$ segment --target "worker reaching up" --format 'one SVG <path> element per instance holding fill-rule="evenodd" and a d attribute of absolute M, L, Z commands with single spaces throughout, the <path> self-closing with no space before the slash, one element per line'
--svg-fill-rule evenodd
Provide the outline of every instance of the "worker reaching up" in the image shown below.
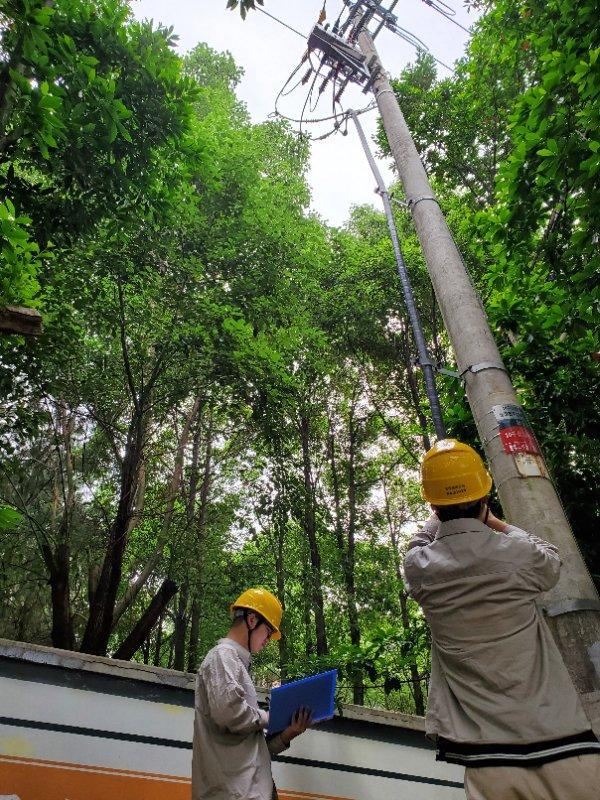
<path fill-rule="evenodd" d="M 492 516 L 487 500 L 493 482 L 477 452 L 454 439 L 440 440 L 424 457 L 421 470 L 423 497 L 431 504 L 434 514 L 409 544 L 404 564 L 406 588 L 422 607 L 432 634 L 431 675 L 426 722 L 426 733 L 437 740 L 437 759 L 465 765 L 465 789 L 468 800 L 597 800 L 600 796 L 600 748 L 536 600 L 558 582 L 561 562 L 556 547 Z"/>
<path fill-rule="evenodd" d="M 271 772 L 271 756 L 286 749 L 292 739 L 304 732 L 310 724 L 310 710 L 298 709 L 291 726 L 267 741 L 264 733 L 269 721 L 268 712 L 259 708 L 255 688 L 248 671 L 252 654 L 260 652 L 270 639 L 279 640 L 282 614 L 281 604 L 273 594 L 262 588 L 252 588 L 244 592 L 231 606 L 233 621 L 229 632 L 207 654 L 198 671 L 196 689 L 192 768 L 192 800 L 274 800 L 277 795 Z"/>

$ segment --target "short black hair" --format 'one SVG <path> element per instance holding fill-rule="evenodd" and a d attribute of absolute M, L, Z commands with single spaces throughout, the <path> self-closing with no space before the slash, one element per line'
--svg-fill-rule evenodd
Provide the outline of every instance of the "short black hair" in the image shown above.
<path fill-rule="evenodd" d="M 439 506 L 434 506 L 437 515 L 441 522 L 465 518 L 478 518 L 482 511 L 485 498 L 481 498 L 474 502 L 449 505 Z"/>

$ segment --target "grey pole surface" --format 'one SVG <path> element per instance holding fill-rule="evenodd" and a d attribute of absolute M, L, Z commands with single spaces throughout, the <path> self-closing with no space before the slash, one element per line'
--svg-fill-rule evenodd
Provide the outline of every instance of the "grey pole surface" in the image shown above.
<path fill-rule="evenodd" d="M 446 433 L 435 381 L 434 363 L 430 359 L 418 310 L 416 306 L 409 276 L 400 245 L 391 205 L 389 194 L 380 172 L 373 157 L 357 114 L 354 110 L 349 110 L 349 114 L 354 122 L 366 156 L 376 181 L 383 203 L 405 302 L 418 353 L 419 363 L 423 372 L 426 391 L 436 434 L 439 439 L 446 438 Z"/>
<path fill-rule="evenodd" d="M 507 452 L 505 424 L 510 424 L 510 417 L 522 415 L 519 402 L 491 332 L 483 306 L 472 285 L 442 212 L 438 204 L 394 93 L 369 33 L 363 28 L 358 37 L 358 44 L 366 59 L 373 81 L 373 89 L 391 150 L 414 222 L 434 289 L 460 372 L 465 381 L 466 393 L 507 519 L 527 531 L 555 544 L 559 550 L 563 563 L 559 583 L 545 597 L 547 619 L 575 685 L 582 698 L 589 717 L 600 729 L 600 604 L 596 590 L 582 558 L 553 484 L 548 475 L 541 455 Z"/>

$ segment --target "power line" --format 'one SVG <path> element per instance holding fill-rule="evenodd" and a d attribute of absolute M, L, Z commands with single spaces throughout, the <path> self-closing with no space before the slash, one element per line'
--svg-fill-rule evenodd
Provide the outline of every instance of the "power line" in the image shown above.
<path fill-rule="evenodd" d="M 440 0 L 435 1 L 433 0 L 421 0 L 427 5 L 458 27 L 470 35 L 471 31 L 453 18 L 456 13 L 452 7 Z M 449 10 L 445 11 L 444 12 L 444 7 Z"/>
<path fill-rule="evenodd" d="M 257 5 L 256 10 L 257 10 L 274 20 L 284 27 L 293 32 L 300 37 L 306 42 L 308 38 L 307 36 L 291 26 L 286 23 L 277 17 L 271 14 L 262 8 Z"/>
<path fill-rule="evenodd" d="M 403 40 L 410 44 L 418 51 L 424 52 L 428 54 L 439 64 L 449 71 L 450 73 L 455 74 L 455 70 L 432 54 L 428 47 L 420 40 L 419 40 L 411 34 L 414 37 L 415 41 L 413 41 L 406 36 L 403 29 L 397 27 L 394 29 L 390 29 L 393 33 Z M 420 42 L 420 45 L 417 43 Z"/>

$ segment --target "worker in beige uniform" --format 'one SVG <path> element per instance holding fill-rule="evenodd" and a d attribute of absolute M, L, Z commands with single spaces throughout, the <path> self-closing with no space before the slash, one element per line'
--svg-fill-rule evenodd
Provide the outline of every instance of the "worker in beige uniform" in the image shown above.
<path fill-rule="evenodd" d="M 424 457 L 421 470 L 423 496 L 431 505 L 434 513 L 423 529 L 410 541 L 404 563 L 406 588 L 422 607 L 432 635 L 431 672 L 425 732 L 437 741 L 437 759 L 465 766 L 465 789 L 468 800 L 598 800 L 600 796 L 600 744 L 595 736 L 536 600 L 557 583 L 561 564 L 556 547 L 491 515 L 487 499 L 493 482 L 477 452 L 454 439 L 440 440 Z"/>
<path fill-rule="evenodd" d="M 255 688 L 249 673 L 251 654 L 260 652 L 270 639 L 280 639 L 282 608 L 277 598 L 265 589 L 254 588 L 246 591 L 231 605 L 233 623 L 226 637 L 208 652 L 198 671 L 196 689 L 192 768 L 192 800 L 276 800 L 277 794 L 271 773 L 271 756 L 288 748 L 291 740 L 305 731 L 310 724 L 310 709 L 299 709 L 289 727 L 275 736 L 267 739 L 264 732 L 269 722 L 268 712 L 259 708 Z"/>

